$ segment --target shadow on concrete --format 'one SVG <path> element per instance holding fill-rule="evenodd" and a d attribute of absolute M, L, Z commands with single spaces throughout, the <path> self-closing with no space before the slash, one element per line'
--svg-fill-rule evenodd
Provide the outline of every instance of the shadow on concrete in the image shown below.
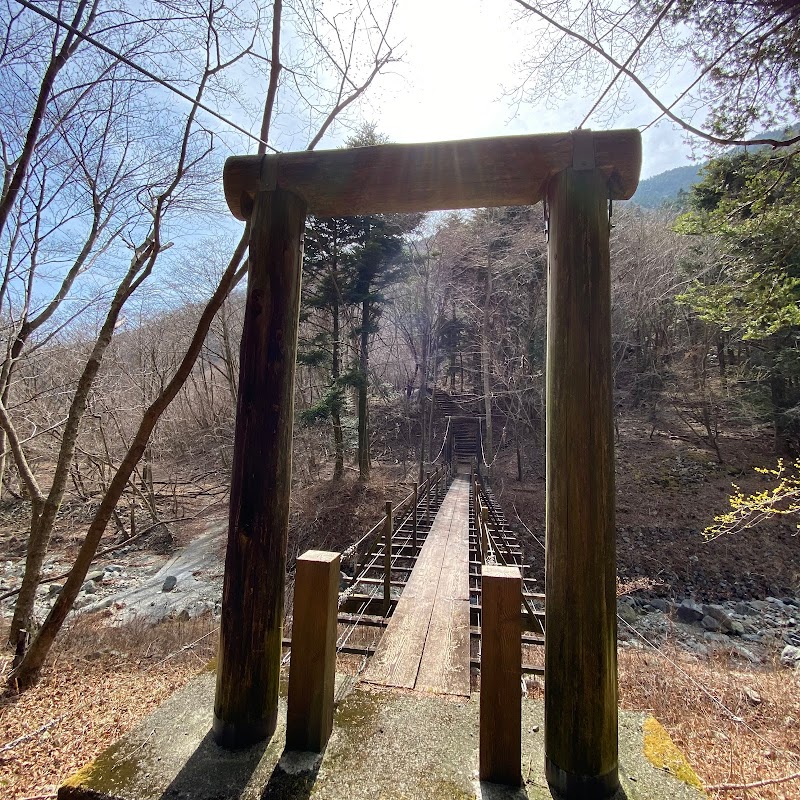
<path fill-rule="evenodd" d="M 531 794 L 525 786 L 513 787 L 482 781 L 477 785 L 476 800 L 537 800 L 541 798 L 552 798 L 552 800 L 562 800 L 562 796 L 549 787 L 545 788 L 530 785 Z M 621 786 L 609 800 L 629 800 L 629 797 Z"/>
<path fill-rule="evenodd" d="M 309 798 L 315 784 L 322 760 L 323 754 L 285 750 L 275 767 L 261 796 L 261 800 L 305 800 Z"/>
<path fill-rule="evenodd" d="M 160 800 L 188 800 L 196 798 L 229 797 L 238 797 L 249 784 L 269 744 L 268 740 L 243 750 L 230 751 L 216 745 L 210 728 L 195 750 L 169 785 L 162 793 Z"/>
<path fill-rule="evenodd" d="M 477 786 L 478 790 L 476 800 L 529 800 L 529 796 L 524 785 L 519 787 L 513 787 L 484 781 L 480 781 Z"/>

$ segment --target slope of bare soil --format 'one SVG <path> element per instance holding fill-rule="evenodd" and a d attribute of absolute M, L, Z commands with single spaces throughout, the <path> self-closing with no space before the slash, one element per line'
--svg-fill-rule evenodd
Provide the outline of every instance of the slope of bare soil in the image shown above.
<path fill-rule="evenodd" d="M 700 534 L 717 515 L 726 511 L 733 481 L 747 494 L 769 486 L 768 479 L 754 472 L 754 466 L 775 466 L 770 433 L 749 431 L 721 439 L 720 448 L 726 463 L 718 464 L 713 453 L 669 431 L 658 431 L 651 437 L 649 423 L 632 417 L 620 426 L 620 437 L 616 445 L 617 518 L 617 555 L 619 580 L 626 589 L 640 589 L 642 594 L 675 598 L 692 596 L 703 602 L 793 596 L 800 594 L 800 540 L 793 520 L 784 519 L 762 524 L 754 529 L 708 541 Z M 536 454 L 521 484 L 516 479 L 516 462 L 510 453 L 496 461 L 495 491 L 511 524 L 517 523 L 517 514 L 543 542 L 545 510 L 544 456 Z M 543 586 L 544 566 L 540 545 L 527 537 L 524 543 L 535 576 Z"/>
<path fill-rule="evenodd" d="M 694 599 L 705 602 L 800 596 L 800 541 L 793 520 L 782 520 L 707 542 L 701 532 L 717 515 L 726 511 L 733 481 L 747 494 L 765 488 L 769 482 L 752 468 L 775 465 L 769 431 L 743 431 L 720 440 L 723 463 L 678 428 L 655 430 L 647 420 L 631 415 L 622 423 L 616 449 L 618 593 L 641 598 Z M 730 648 L 722 648 L 705 659 L 692 654 L 667 637 L 655 651 L 620 624 L 626 640 L 620 650 L 620 701 L 623 708 L 652 713 L 662 722 L 695 769 L 712 797 L 733 800 L 798 800 L 800 790 L 800 671 L 780 665 L 778 648 L 762 665 L 749 665 Z M 522 482 L 516 481 L 516 458 L 508 452 L 495 463 L 495 491 L 511 524 L 517 523 L 532 575 L 544 587 L 545 472 L 543 454 L 534 454 Z M 518 524 L 517 515 L 532 530 L 532 535 Z"/>

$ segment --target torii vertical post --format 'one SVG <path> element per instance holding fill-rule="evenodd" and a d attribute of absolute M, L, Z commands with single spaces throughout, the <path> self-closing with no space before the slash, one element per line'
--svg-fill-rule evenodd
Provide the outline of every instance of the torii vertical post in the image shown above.
<path fill-rule="evenodd" d="M 284 590 L 291 474 L 294 381 L 299 311 L 305 202 L 295 194 L 279 189 L 258 191 L 252 212 L 248 286 L 242 340 L 227 544 L 213 730 L 216 741 L 227 748 L 244 747 L 271 736 L 276 728 L 284 609 Z"/>
<path fill-rule="evenodd" d="M 546 526 L 545 750 L 547 779 L 552 788 L 565 798 L 600 798 L 610 796 L 618 786 L 618 766 L 614 476 L 611 365 L 608 183 L 594 164 L 592 133 L 576 131 L 574 164 L 553 177 L 548 185 L 549 231 L 546 446 L 547 450 Z"/>

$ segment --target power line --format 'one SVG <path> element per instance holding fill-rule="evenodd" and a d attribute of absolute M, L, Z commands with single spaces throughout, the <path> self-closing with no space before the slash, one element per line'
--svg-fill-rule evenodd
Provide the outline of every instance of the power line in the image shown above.
<path fill-rule="evenodd" d="M 276 153 L 281 152 L 244 128 L 228 119 L 213 109 L 179 89 L 123 55 L 72 25 L 42 9 L 27 0 L 15 0 L 18 4 L 57 25 L 67 30 L 76 36 L 140 73 L 151 80 L 201 109 L 251 139 L 261 144 Z"/>
<path fill-rule="evenodd" d="M 627 69 L 633 59 L 639 51 L 645 42 L 658 26 L 666 14 L 674 3 L 674 0 L 669 0 L 651 26 L 630 54 L 625 62 L 618 70 L 610 82 L 595 102 L 578 127 L 579 129 L 583 127 L 602 101 L 618 79 Z"/>

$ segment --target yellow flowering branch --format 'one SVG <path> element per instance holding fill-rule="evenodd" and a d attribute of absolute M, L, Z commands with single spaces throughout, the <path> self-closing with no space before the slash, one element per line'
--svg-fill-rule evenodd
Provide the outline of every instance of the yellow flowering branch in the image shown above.
<path fill-rule="evenodd" d="M 729 500 L 731 510 L 715 517 L 715 523 L 704 530 L 703 534 L 707 540 L 712 540 L 720 536 L 734 533 L 751 528 L 770 517 L 800 514 L 800 457 L 787 465 L 782 458 L 778 460 L 776 469 L 756 468 L 757 473 L 773 477 L 776 481 L 773 487 L 746 496 L 738 486 L 733 484 L 734 491 Z M 796 526 L 800 532 L 800 521 Z"/>

